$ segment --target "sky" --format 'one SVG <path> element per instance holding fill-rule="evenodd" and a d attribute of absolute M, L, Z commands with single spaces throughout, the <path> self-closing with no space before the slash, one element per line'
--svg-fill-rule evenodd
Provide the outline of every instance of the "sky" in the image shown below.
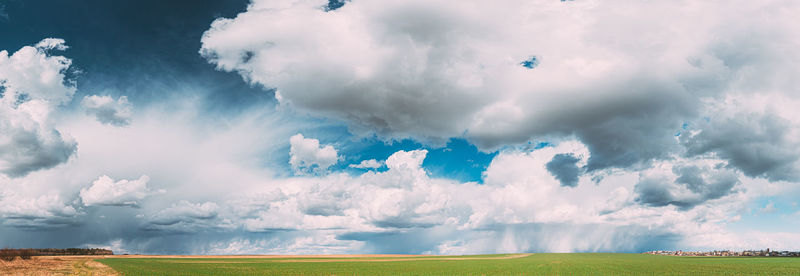
<path fill-rule="evenodd" d="M 450 0 L 370 1 L 355 0 L 105 1 L 0 0 L 0 247 L 101 247 L 132 254 L 333 254 L 356 253 L 463 254 L 527 252 L 640 252 L 654 250 L 764 249 L 800 250 L 800 86 L 800 29 L 796 28 L 800 3 L 781 1 L 508 0 L 495 2 Z"/>

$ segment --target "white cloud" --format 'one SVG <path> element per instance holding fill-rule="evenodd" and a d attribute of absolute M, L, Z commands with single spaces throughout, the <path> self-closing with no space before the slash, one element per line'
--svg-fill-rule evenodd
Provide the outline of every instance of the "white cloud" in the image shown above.
<path fill-rule="evenodd" d="M 138 180 L 128 180 L 122 179 L 117 181 L 105 175 L 103 175 L 93 182 L 91 186 L 80 190 L 80 197 L 84 205 L 89 206 L 96 205 L 119 206 L 137 206 L 141 200 L 153 193 L 147 186 L 147 182 L 151 179 L 146 175 L 142 175 Z M 158 191 L 163 193 L 165 191 Z"/>
<path fill-rule="evenodd" d="M 46 38 L 38 42 L 35 46 L 35 48 L 42 50 L 51 50 L 53 49 L 62 51 L 67 49 L 69 48 L 66 44 L 65 46 L 65 42 L 63 39 L 55 38 Z"/>
<path fill-rule="evenodd" d="M 192 203 L 182 199 L 181 201 L 174 203 L 169 207 L 158 211 L 151 215 L 146 219 L 144 228 L 151 231 L 155 230 L 185 232 L 194 232 L 210 228 L 225 228 L 225 222 L 217 219 L 219 207 L 215 202 Z"/>
<path fill-rule="evenodd" d="M 778 1 L 738 1 L 734 4 L 713 2 L 698 3 L 681 1 L 658 3 L 627 1 L 620 3 L 597 1 L 507 1 L 492 4 L 447 0 L 425 1 L 352 1 L 333 11 L 325 12 L 323 0 L 302 0 L 280 3 L 264 0 L 254 0 L 247 10 L 233 18 L 218 18 L 203 36 L 201 54 L 221 70 L 238 72 L 249 82 L 277 88 L 276 98 L 282 103 L 311 114 L 345 120 L 355 133 L 376 133 L 387 138 L 408 137 L 439 143 L 451 137 L 467 137 L 482 149 L 495 149 L 536 139 L 559 139 L 577 137 L 593 153 L 586 170 L 641 167 L 654 160 L 665 160 L 682 149 L 671 137 L 685 121 L 700 120 L 714 104 L 723 103 L 728 95 L 796 95 L 799 54 L 785 49 L 797 49 L 798 28 L 791 28 L 795 20 L 790 11 L 800 11 L 800 5 Z M 541 63 L 531 70 L 519 64 L 534 54 Z"/>
<path fill-rule="evenodd" d="M 55 129 L 50 115 L 58 105 L 70 100 L 76 88 L 65 80 L 64 71 L 70 67 L 71 60 L 61 56 L 50 56 L 48 50 L 62 50 L 66 48 L 62 39 L 45 39 L 38 43 L 36 47 L 26 46 L 9 56 L 7 50 L 0 51 L 0 123 L 0 173 L 15 177 L 24 176 L 34 171 L 50 168 L 65 162 L 76 152 L 77 144 L 73 139 Z"/>
<path fill-rule="evenodd" d="M 65 77 L 64 72 L 70 67 L 72 60 L 62 56 L 52 56 L 48 54 L 48 50 L 63 50 L 67 48 L 63 39 L 48 38 L 41 41 L 34 46 L 26 46 L 9 56 L 6 50 L 0 51 L 0 82 L 4 88 L 3 102 L 15 102 L 18 96 L 25 95 L 32 99 L 39 99 L 58 104 L 63 103 L 70 100 L 76 89 Z"/>
<path fill-rule="evenodd" d="M 96 117 L 99 122 L 117 126 L 125 126 L 130 124 L 131 120 L 131 105 L 128 101 L 126 96 L 122 96 L 115 100 L 109 96 L 104 96 L 92 95 L 90 96 L 86 96 L 81 102 L 87 113 Z"/>
<path fill-rule="evenodd" d="M 126 254 L 131 253 L 124 248 L 123 247 L 123 242 L 120 238 L 119 239 L 110 241 L 106 244 L 86 244 L 82 247 L 85 248 L 100 248 L 110 250 L 115 254 L 119 255 L 124 254 Z"/>
<path fill-rule="evenodd" d="M 358 164 L 351 164 L 348 166 L 352 168 L 365 169 L 375 169 L 379 168 L 383 166 L 383 164 L 374 159 L 370 159 L 368 160 L 364 160 L 362 161 Z"/>
<path fill-rule="evenodd" d="M 448 220 L 447 215 L 459 201 L 448 200 L 450 193 L 456 194 L 456 182 L 431 179 L 420 166 L 427 152 L 423 149 L 413 151 L 400 151 L 390 156 L 386 162 L 389 168 L 386 172 L 370 171 L 354 178 L 342 172 L 321 177 L 298 177 L 282 180 L 274 180 L 263 188 L 254 188 L 246 197 L 230 202 L 224 206 L 237 206 L 232 215 L 233 220 L 243 220 L 245 229 L 249 231 L 267 231 L 279 229 L 296 229 L 314 231 L 328 229 L 346 229 L 350 231 L 374 231 L 384 229 L 396 229 L 432 226 Z"/>
<path fill-rule="evenodd" d="M 693 248 L 713 247 L 735 238 L 738 234 L 726 231 L 724 225 L 742 211 L 742 203 L 757 194 L 744 195 L 745 189 L 736 189 L 698 201 L 690 208 L 668 204 L 652 207 L 637 202 L 635 191 L 642 177 L 639 172 L 614 171 L 595 184 L 588 176 L 581 176 L 577 187 L 565 187 L 547 170 L 546 165 L 556 154 L 571 153 L 584 159 L 590 155 L 585 145 L 576 140 L 529 152 L 511 149 L 501 152 L 485 172 L 485 184 L 469 183 L 433 178 L 421 167 L 427 151 L 398 151 L 386 160 L 388 170 L 384 172 L 369 171 L 356 176 L 340 173 L 314 177 L 297 177 L 271 180 L 261 187 L 254 187 L 219 206 L 236 206 L 220 209 L 219 219 L 225 219 L 247 231 L 255 232 L 298 231 L 305 233 L 320 233 L 332 230 L 341 241 L 362 241 L 366 244 L 354 244 L 346 252 L 363 252 L 374 246 L 397 248 L 403 246 L 378 238 L 387 234 L 428 239 L 429 245 L 422 246 L 435 253 L 471 253 L 537 251 L 562 252 L 589 251 L 639 251 L 656 247 Z M 645 172 L 646 176 L 669 175 L 673 180 L 686 173 L 672 170 L 672 163 L 664 162 Z M 682 159 L 680 166 L 692 164 L 701 168 L 706 164 L 719 161 Z M 678 182 L 668 185 L 689 195 L 693 192 Z M 703 171 L 709 190 L 716 183 Z M 696 242 L 695 235 L 708 238 L 705 242 Z M 746 187 L 754 184 L 747 180 Z"/>
<path fill-rule="evenodd" d="M 63 198 L 56 193 L 49 193 L 41 195 L 25 195 L 14 192 L 7 186 L 0 190 L 0 216 L 3 220 L 3 224 L 14 227 L 38 229 L 55 227 L 78 224 L 81 212 L 70 204 L 66 203 Z"/>
<path fill-rule="evenodd" d="M 450 0 L 388 2 L 384 1 L 348 1 L 340 9 L 325 11 L 322 0 L 280 2 L 256 0 L 235 18 L 218 18 L 203 36 L 201 54 L 220 70 L 237 72 L 248 82 L 276 88 L 279 103 L 305 113 L 345 121 L 353 133 L 392 139 L 409 137 L 432 144 L 463 136 L 483 150 L 502 149 L 484 173 L 482 185 L 432 178 L 421 166 L 425 151 L 397 152 L 386 161 L 386 172 L 369 171 L 353 176 L 341 173 L 273 180 L 247 207 L 249 231 L 294 224 L 299 231 L 342 229 L 341 239 L 366 241 L 365 249 L 382 241 L 375 233 L 432 238 L 431 252 L 577 251 L 634 250 L 655 247 L 742 247 L 726 224 L 740 219 L 745 205 L 757 198 L 796 190 L 800 166 L 797 149 L 800 128 L 796 108 L 800 55 L 790 50 L 800 46 L 792 14 L 800 11 L 800 5 L 780 1 L 678 2 L 512 1 L 491 4 Z M 529 151 L 512 147 L 532 140 L 557 142 L 558 146 Z M 534 55 L 539 64 L 532 69 L 520 64 Z M 372 167 L 379 164 L 367 160 L 349 167 Z M 556 155 L 568 156 L 546 168 Z"/>
<path fill-rule="evenodd" d="M 94 163 L 117 168 L 115 174 L 131 174 L 132 170 L 145 171 L 160 183 L 169 183 L 169 193 L 140 205 L 141 209 L 124 208 L 140 216 L 132 219 L 144 231 L 180 232 L 195 235 L 227 235 L 235 244 L 225 248 L 225 241 L 181 245 L 191 252 L 259 252 L 301 253 L 330 252 L 334 253 L 385 252 L 391 249 L 409 252 L 455 253 L 481 253 L 523 251 L 636 251 L 662 245 L 674 248 L 676 242 L 685 241 L 690 246 L 723 244 L 739 235 L 724 230 L 725 221 L 736 215 L 738 206 L 761 193 L 752 189 L 761 185 L 747 180 L 742 185 L 752 192 L 746 197 L 739 193 L 729 194 L 717 199 L 701 203 L 688 211 L 672 205 L 657 207 L 642 206 L 635 201 L 635 188 L 641 176 L 637 171 L 606 172 L 602 181 L 593 184 L 590 174 L 581 176 L 575 188 L 564 187 L 547 169 L 546 165 L 557 154 L 571 153 L 581 158 L 577 166 L 584 166 L 590 154 L 584 144 L 573 140 L 533 151 L 510 148 L 499 153 L 485 173 L 484 184 L 466 183 L 431 177 L 422 167 L 427 151 L 421 150 L 396 152 L 386 160 L 387 170 L 382 172 L 368 171 L 358 175 L 336 172 L 315 176 L 276 178 L 265 170 L 241 163 L 229 168 L 231 160 L 247 160 L 261 150 L 254 150 L 248 136 L 236 130 L 252 129 L 246 122 L 240 127 L 234 126 L 211 137 L 184 137 L 180 135 L 196 133 L 192 128 L 177 128 L 163 119 L 146 119 L 128 128 L 113 128 L 98 137 L 82 115 L 83 123 L 69 126 L 79 139 L 92 138 L 81 154 L 83 163 L 69 164 L 71 172 L 58 168 L 47 179 L 45 174 L 11 180 L 13 185 L 27 181 L 28 185 L 46 190 L 55 179 L 70 179 L 82 171 L 96 170 Z M 139 253 L 162 248 L 127 236 L 122 247 Z M 662 173 L 674 178 L 671 162 L 656 166 L 650 174 Z M 103 153 L 123 142 L 130 146 L 127 150 L 117 150 L 114 159 Z M 424 241 L 414 248 L 401 247 L 404 239 Z M 707 242 L 691 244 L 695 235 L 707 235 Z M 270 237 L 262 239 L 247 238 L 252 231 Z M 702 168 L 719 160 L 700 161 L 692 162 Z M 141 155 L 162 157 L 155 163 L 149 158 L 136 158 Z M 67 192 L 68 183 L 57 188 Z M 185 173 L 192 173 L 196 176 L 187 180 Z M 295 233 L 279 237 L 277 233 Z M 153 131 L 170 128 L 171 132 Z M 384 239 L 385 234 L 397 239 Z M 167 165 L 182 162 L 178 167 Z M 182 120 L 173 115 L 170 120 Z M 161 141 L 157 146 L 149 141 Z"/>
<path fill-rule="evenodd" d="M 270 110 L 251 110 L 224 122 L 200 116 L 199 104 L 191 99 L 182 98 L 175 101 L 166 101 L 161 105 L 153 102 L 132 117 L 137 123 L 124 127 L 108 127 L 95 123 L 95 118 L 85 116 L 80 109 L 69 112 L 59 112 L 57 117 L 59 129 L 71 134 L 80 145 L 77 156 L 63 165 L 18 177 L 9 177 L 0 173 L 0 190 L 16 191 L 26 198 L 38 198 L 44 195 L 54 194 L 78 211 L 74 215 L 60 219 L 68 219 L 71 224 L 34 224 L 43 227 L 71 225 L 90 227 L 101 225 L 109 231 L 97 235 L 118 235 L 111 238 L 122 238 L 126 244 L 130 241 L 129 230 L 136 227 L 141 219 L 134 217 L 140 214 L 151 214 L 170 207 L 170 203 L 182 201 L 199 202 L 222 198 L 234 191 L 263 184 L 265 180 L 275 177 L 276 173 L 262 165 L 285 162 L 286 148 L 286 140 L 303 125 Z M 100 186 L 89 186 L 102 175 L 123 176 L 124 180 L 114 179 L 101 186 L 119 193 L 94 193 L 103 190 Z M 86 208 L 86 202 L 96 205 L 136 203 L 138 208 Z M 169 192 L 163 193 L 152 186 L 152 182 Z M 145 183 L 144 179 L 135 179 L 145 174 L 152 180 Z M 81 203 L 81 189 L 88 200 Z M 0 228 L 0 236 L 12 230 Z M 146 197 L 155 193 L 161 193 L 159 197 Z M 115 219 L 101 220 L 96 215 Z M 81 215 L 88 212 L 89 217 Z"/>
<path fill-rule="evenodd" d="M 337 163 L 339 159 L 337 152 L 332 145 L 327 145 L 321 146 L 318 139 L 306 138 L 301 134 L 296 134 L 290 138 L 290 163 L 295 173 L 302 174 L 314 172 L 324 172 L 331 166 Z"/>

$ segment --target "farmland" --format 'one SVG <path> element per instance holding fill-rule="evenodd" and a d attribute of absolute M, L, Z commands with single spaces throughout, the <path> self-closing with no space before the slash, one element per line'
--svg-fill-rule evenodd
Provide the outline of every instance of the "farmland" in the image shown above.
<path fill-rule="evenodd" d="M 368 255 L 352 256 L 168 256 L 155 257 L 139 256 L 101 258 L 95 260 L 125 275 L 335 275 L 511 275 L 525 274 L 548 275 L 640 275 L 644 274 L 677 275 L 800 275 L 800 258 L 730 257 L 689 257 L 636 254 L 617 254 L 595 253 L 591 254 L 518 254 L 496 255 L 452 256 Z"/>

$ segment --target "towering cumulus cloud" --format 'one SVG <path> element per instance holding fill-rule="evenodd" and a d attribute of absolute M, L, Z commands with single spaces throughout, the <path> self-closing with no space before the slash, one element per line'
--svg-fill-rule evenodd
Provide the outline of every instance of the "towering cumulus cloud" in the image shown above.
<path fill-rule="evenodd" d="M 360 241 L 378 251 L 395 246 L 388 239 L 433 240 L 426 248 L 432 252 L 470 252 L 534 250 L 569 251 L 632 250 L 679 243 L 726 244 L 735 239 L 724 231 L 724 224 L 739 219 L 745 208 L 741 203 L 791 186 L 800 178 L 798 95 L 799 29 L 794 27 L 800 4 L 778 1 L 697 2 L 693 1 L 513 1 L 492 2 L 444 0 L 379 1 L 255 0 L 237 17 L 216 19 L 202 37 L 201 55 L 220 70 L 235 72 L 252 84 L 275 89 L 279 104 L 300 112 L 344 122 L 357 137 L 409 138 L 437 148 L 450 138 L 463 138 L 486 152 L 499 151 L 478 184 L 433 178 L 421 165 L 427 151 L 398 151 L 385 161 L 386 170 L 363 171 L 354 177 L 337 174 L 289 179 L 293 188 L 263 195 L 269 214 L 254 210 L 246 228 L 255 231 L 301 225 L 295 229 L 350 229 L 335 232 L 336 241 Z M 304 160 L 312 166 L 331 167 L 334 154 L 325 160 L 317 158 L 323 150 L 316 140 L 292 137 L 292 167 Z M 361 160 L 351 168 L 383 168 L 379 160 Z M 430 238 L 446 231 L 447 239 Z M 300 154 L 301 143 L 309 150 Z M 613 241 L 614 246 L 594 241 Z"/>
<path fill-rule="evenodd" d="M 446 0 L 424 1 L 352 1 L 331 10 L 320 0 L 274 1 L 254 0 L 247 10 L 234 18 L 219 18 L 203 36 L 201 54 L 221 70 L 238 72 L 249 82 L 276 88 L 278 100 L 299 110 L 347 121 L 355 133 L 376 133 L 384 137 L 411 137 L 434 143 L 450 137 L 465 136 L 485 151 L 542 137 L 577 137 L 592 153 L 584 169 L 590 173 L 609 168 L 635 168 L 656 160 L 664 160 L 683 151 L 672 135 L 685 123 L 716 115 L 712 109 L 736 97 L 743 100 L 766 95 L 794 95 L 798 86 L 796 64 L 800 57 L 794 50 L 799 32 L 789 11 L 798 11 L 798 4 L 776 1 L 698 2 L 657 3 L 638 1 L 505 1 L 498 3 Z M 731 113 L 732 118 L 712 118 L 704 133 L 686 142 L 690 155 L 711 154 L 729 160 L 730 164 L 750 175 L 783 180 L 794 176 L 795 159 L 784 157 L 767 157 L 768 165 L 755 166 L 753 156 L 727 148 L 724 140 L 714 141 L 715 131 L 743 118 Z M 777 153 L 795 148 L 792 143 L 781 141 L 774 145 Z M 755 125 L 742 121 L 743 133 L 761 133 Z M 760 110 L 748 117 L 751 123 L 769 115 Z M 764 131 L 779 132 L 790 125 L 777 125 Z M 759 142 L 768 136 L 750 135 Z"/>
<path fill-rule="evenodd" d="M 71 60 L 61 56 L 50 56 L 50 51 L 67 49 L 64 40 L 49 38 L 43 40 L 34 46 L 26 46 L 11 55 L 4 50 L 0 52 L 0 173 L 14 177 L 23 176 L 33 171 L 50 168 L 67 161 L 76 151 L 76 142 L 53 127 L 50 115 L 54 108 L 70 100 L 76 89 L 66 78 L 64 74 L 71 64 Z"/>

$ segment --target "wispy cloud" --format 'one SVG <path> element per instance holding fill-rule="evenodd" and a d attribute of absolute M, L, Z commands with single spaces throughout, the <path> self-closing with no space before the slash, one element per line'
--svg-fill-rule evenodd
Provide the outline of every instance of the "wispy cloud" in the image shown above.
<path fill-rule="evenodd" d="M 10 20 L 9 15 L 6 11 L 6 6 L 4 4 L 0 3 L 0 18 L 7 20 Z"/>

